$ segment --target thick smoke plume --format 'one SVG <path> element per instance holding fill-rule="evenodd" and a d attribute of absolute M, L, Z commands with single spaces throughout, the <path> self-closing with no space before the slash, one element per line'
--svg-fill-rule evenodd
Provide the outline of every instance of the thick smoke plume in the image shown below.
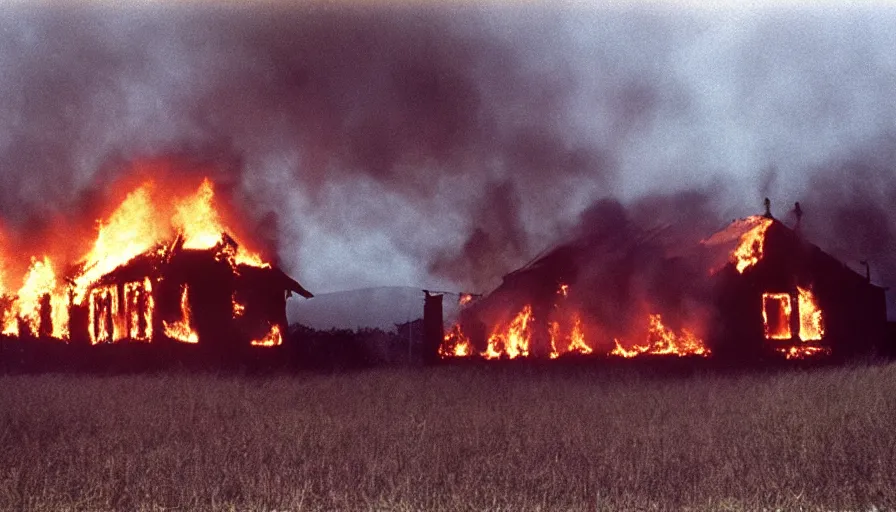
<path fill-rule="evenodd" d="M 800 199 L 815 242 L 847 260 L 868 259 L 876 280 L 896 279 L 893 140 L 896 135 L 896 70 L 894 12 L 804 10 L 655 12 L 639 9 L 500 7 L 292 7 L 271 2 L 224 8 L 190 3 L 176 5 L 51 7 L 5 6 L 0 17 L 0 144 L 0 213 L 8 237 L 27 238 L 59 216 L 81 216 L 89 226 L 109 184 L 144 159 L 173 159 L 186 168 L 216 169 L 212 177 L 247 214 L 248 228 L 280 255 L 281 264 L 315 292 L 382 283 L 489 290 L 504 274 L 566 237 L 595 201 L 613 196 L 639 225 L 674 221 L 709 231 L 733 218 L 759 212 L 763 196 L 772 198 L 780 216 Z M 705 201 L 679 201 L 680 194 L 709 195 Z"/>

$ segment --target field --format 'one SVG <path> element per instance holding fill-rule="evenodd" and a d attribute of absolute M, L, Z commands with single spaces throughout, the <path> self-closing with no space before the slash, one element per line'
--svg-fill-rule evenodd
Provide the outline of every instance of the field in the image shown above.
<path fill-rule="evenodd" d="M 726 373 L 708 370 L 661 376 L 642 369 L 532 366 L 397 368 L 328 374 L 306 373 L 262 377 L 176 374 L 107 376 L 59 375 L 0 376 L 0 510 L 683 510 L 870 510 L 896 507 L 896 364 L 863 364 L 846 367 Z"/>

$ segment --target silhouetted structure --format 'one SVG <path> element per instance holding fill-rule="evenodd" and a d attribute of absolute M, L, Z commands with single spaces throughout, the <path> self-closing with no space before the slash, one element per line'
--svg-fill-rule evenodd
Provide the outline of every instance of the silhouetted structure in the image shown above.
<path fill-rule="evenodd" d="M 887 324 L 885 289 L 870 283 L 870 275 L 861 275 L 801 237 L 798 232 L 773 219 L 766 231 L 762 259 L 740 274 L 733 265 L 728 265 L 716 274 L 715 293 L 719 314 L 713 326 L 711 337 L 719 355 L 744 356 L 757 356 L 769 350 L 795 346 L 805 346 L 829 349 L 839 358 L 883 349 L 886 340 Z M 810 292 L 821 314 L 822 336 L 813 340 L 801 340 L 800 308 L 806 306 L 800 302 L 800 289 Z M 786 322 L 781 328 L 790 333 L 790 338 L 774 339 L 767 333 L 763 318 L 771 322 Z"/>
<path fill-rule="evenodd" d="M 203 350 L 228 355 L 255 344 L 272 346 L 281 344 L 287 333 L 286 300 L 293 292 L 310 299 L 313 295 L 280 270 L 269 265 L 237 263 L 237 244 L 225 234 L 219 244 L 209 249 L 185 249 L 180 238 L 169 246 L 153 249 L 134 258 L 91 283 L 79 301 L 71 293 L 69 298 L 68 333 L 70 345 L 81 346 L 126 342 L 165 345 L 181 342 L 199 345 Z M 53 327 L 51 306 L 48 294 L 41 303 L 38 337 L 49 338 Z"/>
<path fill-rule="evenodd" d="M 749 360 L 784 353 L 789 349 L 814 351 L 844 358 L 871 352 L 887 353 L 888 332 L 885 289 L 870 282 L 870 272 L 859 273 L 804 239 L 798 230 L 789 228 L 771 215 L 769 200 L 765 200 L 765 214 L 736 222 L 721 232 L 725 244 L 716 246 L 705 242 L 696 247 L 682 248 L 671 258 L 656 232 L 632 230 L 620 221 L 617 229 L 591 233 L 556 247 L 519 270 L 507 274 L 496 290 L 461 313 L 460 324 L 478 353 L 485 348 L 488 327 L 507 322 L 527 304 L 533 308 L 531 356 L 546 356 L 549 316 L 561 303 L 576 311 L 595 327 L 596 336 L 589 340 L 596 353 L 607 353 L 616 337 L 624 338 L 634 324 L 645 323 L 645 299 L 651 313 L 661 313 L 665 325 L 672 329 L 702 327 L 698 330 L 715 357 Z M 768 224 L 762 242 L 762 256 L 740 273 L 731 253 L 741 240 L 740 236 L 759 224 Z M 801 323 L 801 314 L 811 311 L 809 299 L 819 318 L 816 333 Z M 561 284 L 570 284 L 569 297 L 557 298 Z M 794 205 L 800 219 L 804 213 Z"/>
<path fill-rule="evenodd" d="M 444 336 L 442 294 L 433 294 L 427 290 L 423 290 L 425 295 L 423 325 L 423 360 L 425 364 L 435 364 L 439 359 L 438 350 Z"/>

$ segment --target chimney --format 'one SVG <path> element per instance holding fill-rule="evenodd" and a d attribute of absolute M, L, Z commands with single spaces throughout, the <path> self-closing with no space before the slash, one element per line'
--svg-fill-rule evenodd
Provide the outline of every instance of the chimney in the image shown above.
<path fill-rule="evenodd" d="M 425 295 L 423 322 L 423 360 L 424 364 L 431 365 L 435 364 L 439 361 L 438 350 L 444 338 L 443 325 L 443 294 L 434 294 L 427 290 L 423 290 Z"/>

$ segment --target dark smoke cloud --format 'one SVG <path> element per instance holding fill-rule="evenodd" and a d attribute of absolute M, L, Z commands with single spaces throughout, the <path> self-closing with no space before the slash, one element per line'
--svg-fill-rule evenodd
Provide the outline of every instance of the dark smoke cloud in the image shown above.
<path fill-rule="evenodd" d="M 802 197 L 801 208 L 805 213 L 802 222 L 808 237 L 825 242 L 826 248 L 857 271 L 865 273 L 860 261 L 869 262 L 873 281 L 891 286 L 896 282 L 896 137 L 888 136 L 856 149 L 815 172 L 815 185 Z M 896 308 L 890 307 L 891 316 L 896 315 Z"/>
<path fill-rule="evenodd" d="M 564 238 L 596 199 L 615 196 L 639 226 L 653 214 L 708 231 L 733 218 L 757 212 L 766 195 L 779 207 L 802 199 L 820 246 L 862 252 L 882 279 L 896 274 L 889 245 L 894 229 L 891 166 L 882 155 L 896 133 L 894 11 L 749 10 L 660 12 L 634 8 L 609 10 L 521 6 L 489 7 L 301 7 L 267 3 L 224 8 L 202 4 L 70 7 L 5 6 L 0 16 L 0 216 L 14 229 L 54 215 L 85 211 L 103 195 L 105 185 L 137 159 L 172 156 L 192 167 L 217 166 L 216 179 L 241 206 L 261 239 L 278 250 L 282 264 L 314 292 L 385 283 L 489 289 L 507 272 Z M 838 193 L 865 166 L 873 178 L 859 179 L 849 195 Z M 677 200 L 691 190 L 693 202 Z"/>
<path fill-rule="evenodd" d="M 434 275 L 444 275 L 470 278 L 473 283 L 488 283 L 497 276 L 503 275 L 528 250 L 526 232 L 519 215 L 519 198 L 511 181 L 498 184 L 489 184 L 475 215 L 478 223 L 461 247 L 450 248 L 436 256 L 429 269 Z"/>
<path fill-rule="evenodd" d="M 4 179 L 0 212 L 11 225 L 71 209 L 128 167 L 128 162 L 143 158 L 174 155 L 183 160 L 215 164 L 221 169 L 217 181 L 241 183 L 245 206 L 257 218 L 289 212 L 289 202 L 307 202 L 300 218 L 286 218 L 281 251 L 294 267 L 303 221 L 330 232 L 344 229 L 343 209 L 354 215 L 367 186 L 370 194 L 397 194 L 409 204 L 479 202 L 493 196 L 483 185 L 500 180 L 541 188 L 541 194 L 559 200 L 564 187 L 550 187 L 572 175 L 603 182 L 610 172 L 598 147 L 580 140 L 565 127 L 564 110 L 572 85 L 568 77 L 530 70 L 519 38 L 500 38 L 480 13 L 416 8 L 291 8 L 268 4 L 229 9 L 198 6 L 131 8 L 7 8 L 3 20 L 3 107 L 6 138 L 0 145 L 0 174 Z M 462 185 L 445 198 L 444 179 L 461 176 Z M 383 222 L 361 222 L 366 231 L 389 231 Z M 410 252 L 413 241 L 396 239 L 399 251 Z M 524 242 L 511 242 L 519 259 L 528 248 Z M 464 281 L 466 276 L 441 265 L 448 277 Z M 472 227 L 473 232 L 497 237 L 509 234 Z M 478 257 L 500 259 L 505 255 L 484 253 L 480 243 Z"/>

